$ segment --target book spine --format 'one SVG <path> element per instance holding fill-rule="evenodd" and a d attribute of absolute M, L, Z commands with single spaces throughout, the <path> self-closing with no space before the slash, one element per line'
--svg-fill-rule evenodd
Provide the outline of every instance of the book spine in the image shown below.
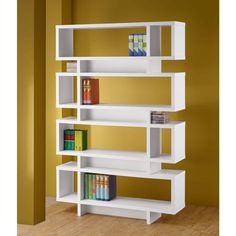
<path fill-rule="evenodd" d="M 100 198 L 100 176 L 98 175 L 96 175 L 96 199 L 99 200 Z"/>
<path fill-rule="evenodd" d="M 138 56 L 138 45 L 139 47 L 138 37 L 139 35 L 138 34 L 134 34 L 134 56 Z"/>
<path fill-rule="evenodd" d="M 83 86 L 83 91 L 82 102 L 83 104 L 87 104 L 87 80 L 85 79 L 83 79 L 83 84 L 82 82 Z"/>
<path fill-rule="evenodd" d="M 78 151 L 79 149 L 79 130 L 76 130 L 74 131 L 75 135 L 74 133 L 75 137 L 75 141 L 74 139 L 75 146 L 75 149 L 74 150 Z"/>
<path fill-rule="evenodd" d="M 80 130 L 78 132 L 78 140 L 79 138 L 78 144 L 79 142 L 78 146 L 78 150 L 80 151 L 84 150 L 82 148 L 83 142 L 82 144 L 83 140 L 83 132 L 84 131 Z"/>
<path fill-rule="evenodd" d="M 87 199 L 88 199 L 88 175 L 89 174 L 85 173 L 84 178 L 84 198 Z"/>
<path fill-rule="evenodd" d="M 75 150 L 75 130 L 71 130 L 70 132 L 70 136 L 71 148 L 70 150 Z"/>
<path fill-rule="evenodd" d="M 93 195 L 92 199 L 95 200 L 96 198 L 96 175 L 92 175 L 92 181 L 93 185 L 91 186 L 93 186 L 92 190 L 93 194 L 92 197 Z"/>
<path fill-rule="evenodd" d="M 88 134 L 87 130 L 83 130 L 82 135 L 82 150 L 87 150 L 88 146 L 87 148 L 87 142 L 88 136 L 87 138 Z"/>
<path fill-rule="evenodd" d="M 147 54 L 147 45 L 146 34 L 144 34 L 142 35 L 143 41 L 142 39 L 143 43 L 142 48 L 143 52 L 143 56 L 146 56 Z"/>
<path fill-rule="evenodd" d="M 91 95 L 91 79 L 88 79 L 86 83 L 86 88 L 87 88 L 86 92 L 87 91 L 86 93 L 87 97 L 86 95 L 87 101 L 86 99 L 86 104 L 92 104 Z"/>
<path fill-rule="evenodd" d="M 92 184 L 93 186 L 92 179 L 92 174 L 89 174 L 89 199 L 93 199 Z"/>
<path fill-rule="evenodd" d="M 109 199 L 109 176 L 104 176 L 104 200 L 108 201 Z"/>
<path fill-rule="evenodd" d="M 129 34 L 128 39 L 129 54 L 129 56 L 134 56 L 134 35 L 133 34 Z"/>
<path fill-rule="evenodd" d="M 139 34 L 138 37 L 138 56 L 143 56 L 143 38 L 142 34 Z"/>
<path fill-rule="evenodd" d="M 68 129 L 64 130 L 64 150 L 68 150 L 68 130 L 66 130 Z"/>
<path fill-rule="evenodd" d="M 104 176 L 102 175 L 100 175 L 100 200 L 104 200 Z"/>
<path fill-rule="evenodd" d="M 91 90 L 91 100 L 90 98 L 91 104 L 99 104 L 99 79 L 92 79 L 90 80 Z"/>
<path fill-rule="evenodd" d="M 109 200 L 111 200 L 115 198 L 116 196 L 116 176 L 112 175 L 110 176 L 109 177 Z"/>

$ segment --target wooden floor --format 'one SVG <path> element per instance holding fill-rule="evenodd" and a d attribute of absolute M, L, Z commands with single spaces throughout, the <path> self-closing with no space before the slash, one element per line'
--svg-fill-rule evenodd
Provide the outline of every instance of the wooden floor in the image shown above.
<path fill-rule="evenodd" d="M 53 199 L 48 198 L 46 206 L 46 221 L 34 226 L 24 225 L 18 225 L 18 235 L 21 236 L 65 236 L 114 236 L 118 235 L 121 236 L 142 236 L 146 235 L 166 236 L 200 236 L 198 235 L 209 236 L 219 235 L 219 215 L 218 208 L 193 206 L 188 206 L 175 216 L 169 215 L 163 215 L 158 221 L 151 225 L 147 225 L 145 220 L 138 220 L 126 218 L 104 216 L 88 214 L 81 217 L 77 217 L 76 210 L 76 205 L 65 203 L 58 203 Z"/>

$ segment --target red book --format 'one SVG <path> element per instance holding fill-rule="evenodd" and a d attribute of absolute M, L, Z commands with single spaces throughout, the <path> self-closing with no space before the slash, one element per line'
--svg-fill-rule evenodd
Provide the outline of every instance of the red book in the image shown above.
<path fill-rule="evenodd" d="M 83 91 L 82 102 L 83 104 L 87 104 L 87 79 L 84 79 L 83 82 Z"/>
<path fill-rule="evenodd" d="M 86 85 L 87 91 L 86 96 L 87 94 L 87 103 L 85 104 L 99 104 L 99 80 L 97 79 L 88 79 Z"/>

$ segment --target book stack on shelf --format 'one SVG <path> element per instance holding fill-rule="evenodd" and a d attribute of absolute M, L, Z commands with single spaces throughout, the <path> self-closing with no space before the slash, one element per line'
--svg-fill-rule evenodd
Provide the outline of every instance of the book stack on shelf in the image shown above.
<path fill-rule="evenodd" d="M 146 38 L 146 34 L 129 34 L 128 39 L 129 52 L 129 56 L 146 56 L 147 54 L 147 49 L 146 44 L 147 46 Z"/>
<path fill-rule="evenodd" d="M 77 71 L 77 63 L 75 62 L 70 62 L 66 63 L 66 71 L 72 73 L 76 73 Z"/>
<path fill-rule="evenodd" d="M 90 78 L 91 79 L 83 79 L 83 84 L 82 82 L 83 87 L 82 89 L 83 93 L 82 100 L 82 104 L 89 105 L 95 104 L 99 104 L 99 81 L 98 79 L 94 79 Z"/>
<path fill-rule="evenodd" d="M 105 175 L 95 174 L 85 173 L 84 180 L 84 199 L 101 200 L 108 201 L 114 199 L 116 196 L 116 176 L 112 175 Z"/>
<path fill-rule="evenodd" d="M 79 130 L 69 129 L 65 129 L 64 132 L 64 150 L 71 150 L 82 151 L 87 149 L 87 130 Z"/>
<path fill-rule="evenodd" d="M 169 120 L 168 113 L 164 112 L 159 112 L 153 111 L 155 112 L 151 112 L 151 123 L 154 124 L 164 124 L 168 122 L 169 122 Z"/>

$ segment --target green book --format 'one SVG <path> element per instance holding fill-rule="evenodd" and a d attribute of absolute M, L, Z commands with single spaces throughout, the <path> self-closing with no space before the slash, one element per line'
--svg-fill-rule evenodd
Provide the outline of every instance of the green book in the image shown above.
<path fill-rule="evenodd" d="M 70 130 L 70 150 L 75 150 L 75 130 Z"/>
<path fill-rule="evenodd" d="M 82 146 L 82 150 L 86 150 L 88 148 L 87 141 L 87 137 L 88 139 L 87 134 L 87 130 L 83 130 Z"/>
<path fill-rule="evenodd" d="M 92 186 L 93 188 L 92 174 L 88 174 L 89 176 L 89 185 L 88 183 L 89 187 L 89 199 L 93 199 L 93 190 Z"/>
<path fill-rule="evenodd" d="M 92 188 L 93 200 L 96 200 L 96 175 L 94 175 L 96 174 L 92 175 Z"/>
<path fill-rule="evenodd" d="M 64 131 L 64 150 L 69 150 L 69 145 L 70 131 L 71 130 L 67 129 L 65 130 Z"/>
<path fill-rule="evenodd" d="M 87 199 L 89 198 L 89 193 L 88 195 L 89 190 L 88 185 L 89 180 L 88 179 L 89 175 L 86 173 L 85 172 L 84 181 L 85 179 L 84 184 L 84 198 Z"/>

